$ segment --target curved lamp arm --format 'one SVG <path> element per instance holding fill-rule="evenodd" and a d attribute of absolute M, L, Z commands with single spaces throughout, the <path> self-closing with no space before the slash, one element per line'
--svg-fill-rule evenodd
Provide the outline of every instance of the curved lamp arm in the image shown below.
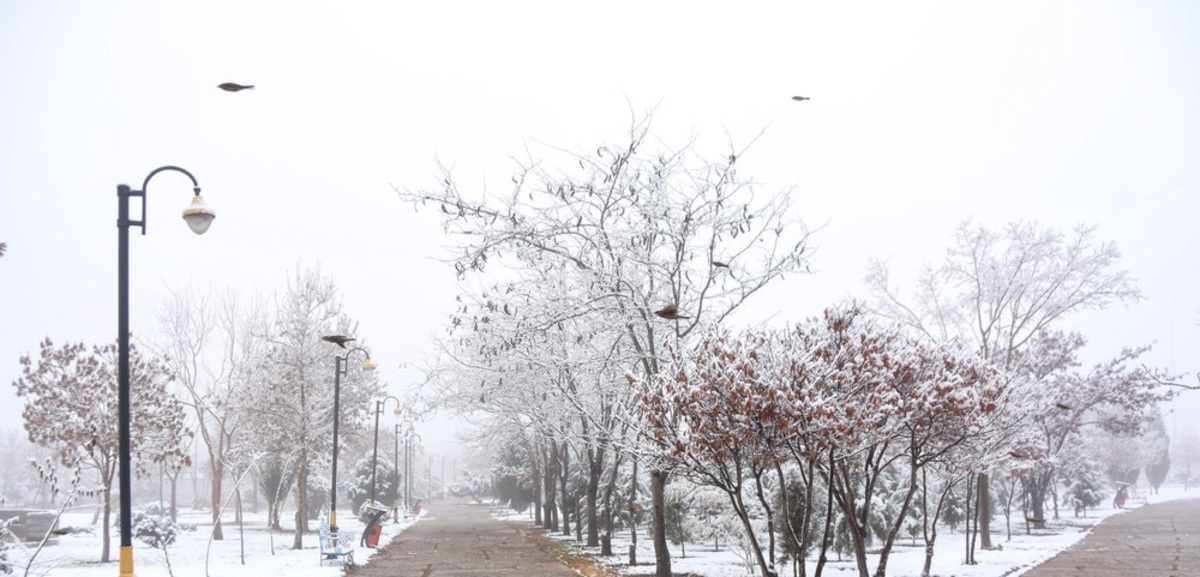
<path fill-rule="evenodd" d="M 128 221 L 128 225 L 136 225 L 141 229 L 142 235 L 146 234 L 147 191 L 150 180 L 156 175 L 162 172 L 170 171 L 182 173 L 190 179 L 193 185 L 194 196 L 191 205 L 183 211 L 183 217 L 193 232 L 197 234 L 204 234 L 215 217 L 215 211 L 208 207 L 200 195 L 201 189 L 196 178 L 188 170 L 172 165 L 167 165 L 152 170 L 144 180 L 141 190 L 135 191 L 129 191 L 128 195 L 142 197 L 142 210 L 141 221 Z"/>
<path fill-rule="evenodd" d="M 382 413 L 387 401 L 391 400 L 395 401 L 396 405 L 393 413 L 398 417 L 403 414 L 403 410 L 401 406 L 401 402 L 396 396 L 389 395 L 383 399 L 376 401 L 376 413 L 377 415 Z"/>
<path fill-rule="evenodd" d="M 342 355 L 335 357 L 338 361 L 337 371 L 342 375 L 347 374 L 347 361 L 350 354 L 356 351 L 360 351 L 365 355 L 366 359 L 363 366 L 364 370 L 372 371 L 376 368 L 374 363 L 372 362 L 370 352 L 361 347 L 354 347 L 346 351 L 347 352 Z"/>

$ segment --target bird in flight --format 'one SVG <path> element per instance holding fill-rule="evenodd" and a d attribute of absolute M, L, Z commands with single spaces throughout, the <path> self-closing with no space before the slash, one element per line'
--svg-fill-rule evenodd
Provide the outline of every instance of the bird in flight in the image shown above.
<path fill-rule="evenodd" d="M 226 82 L 219 85 L 218 84 L 218 88 L 230 92 L 237 92 L 242 90 L 251 89 L 255 89 L 254 85 L 243 85 L 231 82 Z"/>
<path fill-rule="evenodd" d="M 348 337 L 341 335 L 329 335 L 327 336 L 322 336 L 321 338 L 322 340 L 336 344 L 343 348 L 346 348 L 346 343 L 356 339 L 352 337 Z"/>
<path fill-rule="evenodd" d="M 803 96 L 792 96 L 792 99 L 796 101 L 804 101 L 811 100 L 811 98 Z"/>
<path fill-rule="evenodd" d="M 683 315 L 679 313 L 677 305 L 674 304 L 670 304 L 659 310 L 654 312 L 654 314 L 664 319 L 673 320 L 686 319 L 690 317 Z"/>

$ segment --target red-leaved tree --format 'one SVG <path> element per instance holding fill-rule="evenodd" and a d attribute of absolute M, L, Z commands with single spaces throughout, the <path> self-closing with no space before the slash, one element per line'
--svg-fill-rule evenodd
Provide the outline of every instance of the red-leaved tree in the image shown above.
<path fill-rule="evenodd" d="M 100 488 L 103 512 L 101 563 L 110 560 L 111 495 L 118 462 L 117 375 L 118 350 L 116 344 L 88 347 L 81 342 L 57 346 L 47 337 L 41 342 L 38 358 L 23 354 L 20 359 L 22 374 L 13 384 L 17 395 L 25 400 L 23 415 L 25 428 L 32 442 L 56 451 L 62 465 L 94 472 Z M 136 475 L 145 476 L 151 466 L 164 462 L 187 463 L 189 458 L 182 448 L 191 434 L 185 427 L 183 407 L 167 389 L 171 376 L 162 360 L 142 356 L 131 344 L 130 355 L 131 409 L 130 436 Z"/>

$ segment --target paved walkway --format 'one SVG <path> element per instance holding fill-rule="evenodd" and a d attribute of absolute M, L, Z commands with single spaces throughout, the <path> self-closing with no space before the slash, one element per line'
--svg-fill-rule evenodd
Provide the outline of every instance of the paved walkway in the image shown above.
<path fill-rule="evenodd" d="M 488 506 L 462 500 L 439 500 L 427 505 L 427 517 L 404 531 L 373 556 L 367 565 L 353 567 L 347 571 L 347 577 L 579 577 L 563 563 L 551 557 L 530 540 L 526 530 L 517 524 L 499 521 L 490 517 Z"/>
<path fill-rule="evenodd" d="M 1108 518 L 1101 523 L 1082 541 L 1024 574 L 1026 577 L 1200 577 L 1200 498 L 1144 506 L 1132 511 Z"/>

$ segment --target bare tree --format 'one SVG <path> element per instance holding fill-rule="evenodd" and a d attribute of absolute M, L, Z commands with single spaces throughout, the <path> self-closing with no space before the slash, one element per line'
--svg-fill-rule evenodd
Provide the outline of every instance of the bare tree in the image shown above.
<path fill-rule="evenodd" d="M 1101 242 L 1095 237 L 1096 226 L 1082 226 L 1067 234 L 1029 222 L 1011 222 L 997 231 L 967 221 L 958 228 L 942 265 L 926 267 L 918 276 L 915 294 L 907 300 L 890 284 L 887 267 L 874 261 L 866 281 L 877 297 L 877 311 L 936 341 L 958 336 L 973 341 L 982 356 L 1002 370 L 1010 370 L 1018 353 L 1036 336 L 1070 313 L 1103 309 L 1114 303 L 1132 303 L 1142 296 L 1125 271 L 1118 268 L 1120 253 L 1114 244 Z M 979 528 L 982 548 L 991 548 L 988 507 L 979 507 Z M 979 503 L 988 503 L 988 475 L 984 473 L 978 477 Z"/>
<path fill-rule="evenodd" d="M 244 415 L 237 393 L 245 386 L 249 373 L 260 360 L 262 339 L 254 334 L 262 320 L 262 307 L 255 301 L 245 308 L 234 294 L 227 294 L 215 303 L 210 296 L 189 290 L 172 293 L 158 315 L 162 334 L 156 345 L 168 360 L 182 391 L 183 402 L 190 409 L 197 431 L 204 442 L 210 471 L 210 498 L 214 540 L 224 539 L 219 504 L 223 501 L 226 455 L 235 442 L 235 436 L 241 427 Z"/>
<path fill-rule="evenodd" d="M 755 183 L 737 173 L 743 150 L 735 150 L 716 159 L 705 159 L 690 145 L 675 149 L 651 145 L 649 119 L 633 122 L 626 142 L 582 154 L 550 149 L 563 157 L 562 170 L 530 160 L 513 177 L 514 188 L 508 194 L 483 198 L 464 195 L 448 170 L 439 189 L 428 191 L 396 190 L 401 199 L 418 207 L 429 206 L 440 213 L 447 231 L 460 236 L 459 252 L 451 263 L 460 277 L 483 274 L 492 263 L 537 280 L 562 279 L 572 306 L 555 308 L 554 303 L 530 302 L 536 308 L 559 311 L 560 319 L 591 319 L 589 325 L 616 327 L 621 331 L 621 367 L 652 377 L 658 373 L 662 341 L 686 339 L 703 322 L 719 323 L 767 283 L 805 267 L 808 232 L 793 215 L 790 190 L 760 195 Z M 661 462 L 650 467 L 657 576 L 670 576 L 670 560 L 664 522 L 663 489 L 670 475 Z"/>

